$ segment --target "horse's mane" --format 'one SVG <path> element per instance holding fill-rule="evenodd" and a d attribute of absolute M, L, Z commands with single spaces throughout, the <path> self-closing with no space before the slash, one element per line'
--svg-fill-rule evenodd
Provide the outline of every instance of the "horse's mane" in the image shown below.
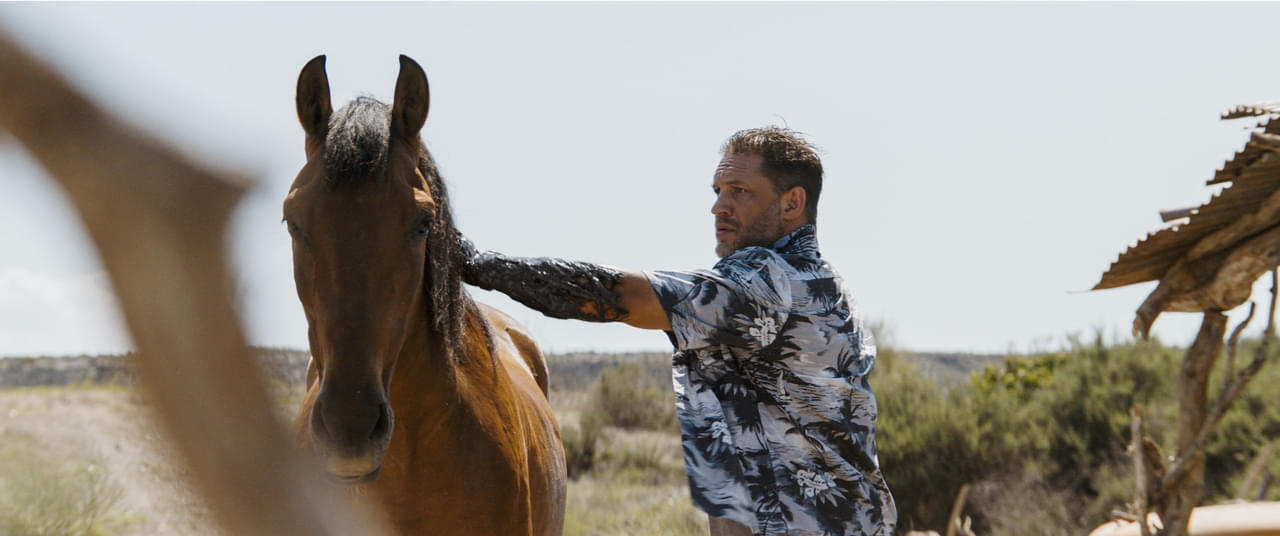
<path fill-rule="evenodd" d="M 425 290 L 434 349 L 454 363 L 461 357 L 458 350 L 464 348 L 466 317 L 470 314 L 479 320 L 486 344 L 492 345 L 488 324 L 463 288 L 462 279 L 463 260 L 459 234 L 454 224 L 447 189 L 435 163 L 425 145 L 421 144 L 418 169 L 426 180 L 435 203 L 435 215 L 428 232 L 425 276 L 427 284 Z M 370 97 L 361 96 L 331 115 L 325 142 L 326 185 L 333 188 L 386 176 L 375 171 L 387 164 L 389 156 L 390 123 L 390 106 Z"/>
<path fill-rule="evenodd" d="M 325 177 L 327 186 L 334 187 L 361 182 L 377 175 L 372 172 L 386 163 L 390 135 L 389 116 L 391 107 L 370 97 L 361 96 L 352 101 L 330 116 L 324 147 L 326 172 Z"/>

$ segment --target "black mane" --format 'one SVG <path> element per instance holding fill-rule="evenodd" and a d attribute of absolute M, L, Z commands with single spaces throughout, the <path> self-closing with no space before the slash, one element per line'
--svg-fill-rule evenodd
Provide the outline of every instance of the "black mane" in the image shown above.
<path fill-rule="evenodd" d="M 369 97 L 359 97 L 330 116 L 324 149 L 326 170 L 325 183 L 332 187 L 361 181 L 375 175 L 374 171 L 383 166 L 386 161 L 390 127 L 390 106 Z"/>

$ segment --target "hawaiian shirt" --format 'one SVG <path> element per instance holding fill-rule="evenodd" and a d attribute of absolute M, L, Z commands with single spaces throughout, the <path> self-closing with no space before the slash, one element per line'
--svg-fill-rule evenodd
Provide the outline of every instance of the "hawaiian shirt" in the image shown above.
<path fill-rule="evenodd" d="M 877 406 L 867 379 L 874 365 L 876 349 L 872 335 L 862 323 L 840 276 L 820 257 L 814 225 L 805 225 L 777 241 L 772 247 L 746 247 L 723 258 L 710 270 L 646 272 L 672 324 L 673 386 L 693 504 L 710 515 L 734 520 L 763 535 L 890 535 L 897 520 L 896 506 L 879 468 L 874 434 Z"/>

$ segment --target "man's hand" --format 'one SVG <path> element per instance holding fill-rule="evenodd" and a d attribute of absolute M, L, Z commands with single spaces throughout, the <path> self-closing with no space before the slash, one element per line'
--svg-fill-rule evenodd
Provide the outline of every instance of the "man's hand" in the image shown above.
<path fill-rule="evenodd" d="M 656 293 L 644 273 L 626 271 L 615 289 L 619 303 L 630 312 L 622 321 L 627 324 L 638 328 L 671 331 L 672 327 L 668 316 L 657 297 Z"/>

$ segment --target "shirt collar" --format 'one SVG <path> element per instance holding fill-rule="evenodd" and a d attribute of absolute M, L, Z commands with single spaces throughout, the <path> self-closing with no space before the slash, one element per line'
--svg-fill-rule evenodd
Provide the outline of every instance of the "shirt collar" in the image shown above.
<path fill-rule="evenodd" d="M 779 239 L 773 244 L 772 249 L 784 255 L 802 255 L 815 257 L 819 256 L 818 244 L 816 238 L 816 226 L 812 224 L 805 224 Z"/>

